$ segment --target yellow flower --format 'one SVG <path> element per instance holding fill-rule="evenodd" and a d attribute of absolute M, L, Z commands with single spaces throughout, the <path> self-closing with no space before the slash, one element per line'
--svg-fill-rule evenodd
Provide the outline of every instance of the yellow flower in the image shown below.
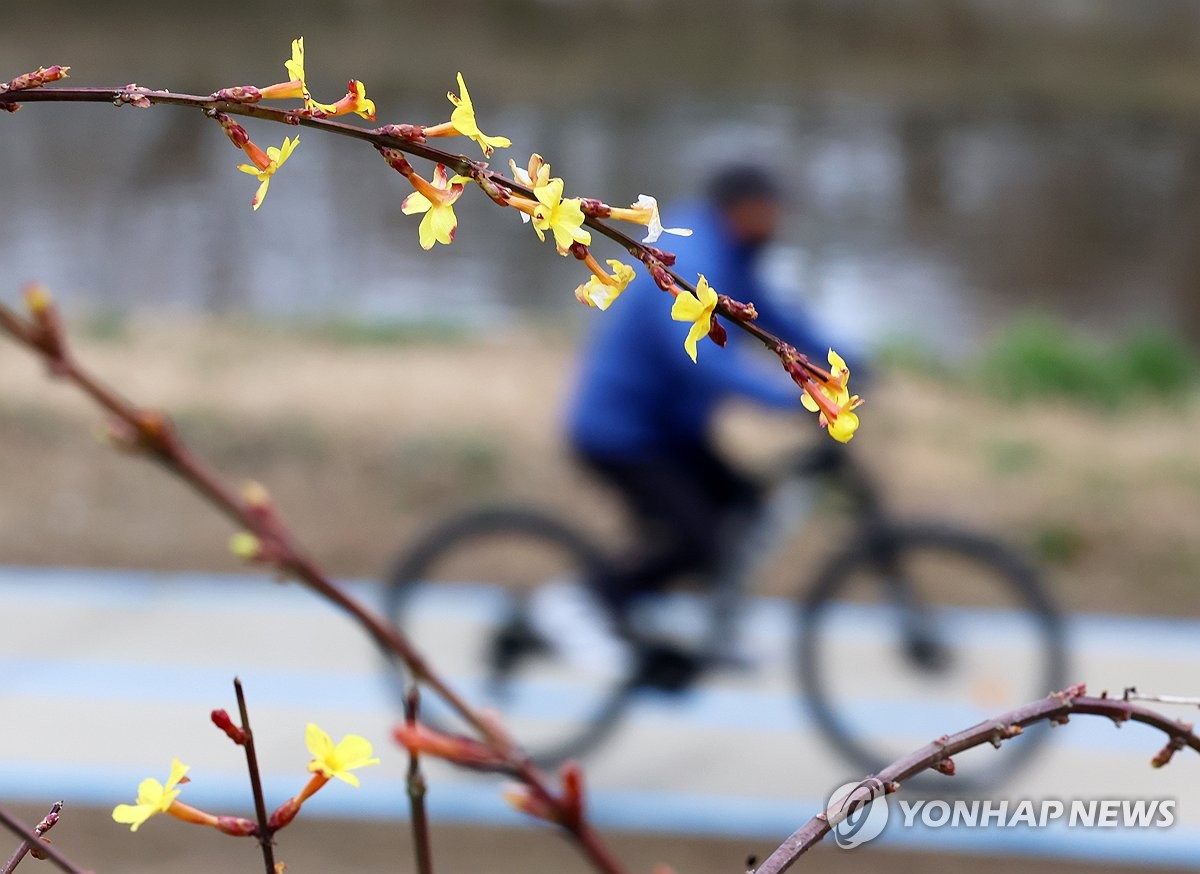
<path fill-rule="evenodd" d="M 638 223 L 647 226 L 647 233 L 642 242 L 647 243 L 655 243 L 663 233 L 667 233 L 680 236 L 690 236 L 694 231 L 684 228 L 664 228 L 661 221 L 657 199 L 648 195 L 640 194 L 637 200 L 628 208 L 610 208 L 610 217 L 616 219 Z"/>
<path fill-rule="evenodd" d="M 474 108 L 461 72 L 456 75 L 461 97 L 451 92 L 447 92 L 447 97 L 455 107 L 452 113 L 450 121 L 424 129 L 424 135 L 428 137 L 437 137 L 458 135 L 467 136 L 479 144 L 485 156 L 490 156 L 495 148 L 509 147 L 512 143 L 508 138 L 500 136 L 492 137 L 483 134 L 477 125 Z"/>
<path fill-rule="evenodd" d="M 550 164 L 544 160 L 540 154 L 532 153 L 528 162 L 527 169 L 518 167 L 513 159 L 508 160 L 513 173 L 514 179 L 531 189 L 547 184 L 550 177 Z"/>
<path fill-rule="evenodd" d="M 372 757 L 372 745 L 363 737 L 356 735 L 346 735 L 335 747 L 330 736 L 313 723 L 309 723 L 306 728 L 306 744 L 309 751 L 315 758 L 307 765 L 309 771 L 327 778 L 335 777 L 355 787 L 360 785 L 358 778 L 351 771 L 370 765 L 379 764 L 380 760 Z"/>
<path fill-rule="evenodd" d="M 464 183 L 471 182 L 471 178 L 458 175 L 448 179 L 448 169 L 439 163 L 435 169 L 432 183 L 424 179 L 414 172 L 406 176 L 416 190 L 405 198 L 401 206 L 403 214 L 425 213 L 419 228 L 420 246 L 429 251 L 436 242 L 448 245 L 453 242 L 457 227 L 457 218 L 452 207 L 464 191 Z"/>
<path fill-rule="evenodd" d="M 305 80 L 304 57 L 304 41 L 302 36 L 292 40 L 292 58 L 285 62 L 285 69 L 293 81 L 297 81 L 301 84 L 302 95 L 291 95 L 295 96 L 307 96 L 307 92 Z"/>
<path fill-rule="evenodd" d="M 252 149 L 243 147 L 255 164 L 242 164 L 236 169 L 254 176 L 261 182 L 251 203 L 255 211 L 260 207 L 267 192 L 271 178 L 290 156 L 298 144 L 299 140 L 298 136 L 293 140 L 285 137 L 281 148 L 268 147 L 265 155 L 256 147 Z M 253 142 L 246 145 L 253 146 Z"/>
<path fill-rule="evenodd" d="M 312 113 L 318 117 L 331 117 L 351 113 L 355 113 L 368 120 L 375 120 L 376 116 L 374 102 L 366 97 L 364 84 L 358 80 L 351 80 L 348 84 L 347 94 L 336 103 L 330 106 L 321 105 Z"/>
<path fill-rule="evenodd" d="M 313 100 L 306 84 L 304 61 L 304 45 L 303 36 L 292 40 L 292 55 L 290 60 L 285 61 L 285 69 L 289 77 L 287 81 L 260 89 L 261 99 L 279 99 L 302 98 L 307 112 L 311 113 L 320 110 L 326 110 L 331 107 Z"/>
<path fill-rule="evenodd" d="M 705 276 L 701 274 L 694 293 L 679 291 L 672 307 L 671 316 L 673 320 L 693 323 L 684 342 L 685 349 L 693 361 L 697 362 L 697 342 L 708 334 L 711 328 L 712 316 L 718 301 L 717 293 L 710 287 Z"/>
<path fill-rule="evenodd" d="M 112 819 L 118 823 L 129 824 L 134 833 L 150 817 L 168 811 L 180 793 L 176 787 L 184 777 L 189 768 L 177 759 L 173 759 L 168 779 L 165 785 L 153 778 L 148 778 L 139 783 L 136 805 L 118 804 L 112 811 Z"/>
<path fill-rule="evenodd" d="M 451 122 L 461 135 L 469 137 L 479 144 L 485 156 L 490 156 L 494 148 L 502 148 L 510 146 L 511 142 L 508 138 L 500 136 L 491 137 L 483 134 L 478 127 L 473 106 L 462 74 L 460 71 L 456 77 L 462 97 L 457 96 L 452 92 L 447 92 L 447 97 L 455 107 L 451 117 Z"/>
<path fill-rule="evenodd" d="M 543 185 L 538 186 L 533 190 L 539 203 L 533 208 L 532 217 L 533 226 L 541 241 L 545 239 L 545 230 L 551 230 L 554 236 L 556 247 L 560 254 L 566 255 L 572 243 L 578 242 L 588 246 L 591 241 L 590 233 L 582 228 L 584 217 L 579 198 L 562 199 L 564 183 L 561 178 L 551 178 Z"/>
<path fill-rule="evenodd" d="M 832 422 L 828 424 L 827 429 L 831 437 L 840 442 L 845 443 L 849 442 L 859 427 L 859 417 L 850 408 L 842 410 Z M 856 405 L 862 401 L 856 395 L 853 399 Z"/>
<path fill-rule="evenodd" d="M 592 270 L 593 274 L 586 283 L 576 287 L 575 294 L 577 300 L 589 306 L 598 308 L 603 311 L 607 309 L 625 289 L 636 275 L 633 268 L 615 259 L 608 259 L 606 262 L 613 271 L 611 275 L 605 272 L 589 253 L 584 260 Z"/>
<path fill-rule="evenodd" d="M 812 379 L 805 385 L 801 400 L 805 409 L 819 414 L 819 424 L 827 429 L 831 437 L 844 443 L 852 438 L 859 425 L 859 417 L 852 411 L 863 402 L 858 395 L 851 396 L 848 389 L 850 371 L 843 358 L 830 348 L 827 357 L 830 365 L 830 379 L 823 383 Z"/>
<path fill-rule="evenodd" d="M 550 164 L 545 162 L 541 155 L 535 153 L 530 156 L 527 169 L 518 167 L 513 159 L 508 160 L 514 179 L 531 189 L 548 184 L 550 174 Z M 530 214 L 523 211 L 519 213 L 522 221 L 527 224 L 530 220 Z"/>

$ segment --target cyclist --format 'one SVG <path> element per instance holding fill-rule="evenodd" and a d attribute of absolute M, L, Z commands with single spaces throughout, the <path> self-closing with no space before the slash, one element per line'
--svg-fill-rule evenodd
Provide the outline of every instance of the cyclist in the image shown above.
<path fill-rule="evenodd" d="M 587 586 L 544 586 L 534 610 L 540 625 L 565 654 L 622 671 L 629 667 L 627 650 L 618 637 L 632 601 L 686 574 L 712 572 L 720 554 L 730 519 L 756 505 L 757 486 L 731 466 L 715 448 L 710 429 L 716 409 L 730 396 L 742 396 L 774 409 L 799 409 L 799 390 L 782 370 L 748 358 L 747 339 L 731 328 L 727 350 L 702 343 L 696 364 L 680 348 L 688 326 L 669 320 L 670 302 L 649 277 L 641 273 L 609 310 L 595 319 L 596 329 L 584 357 L 566 421 L 570 444 L 588 468 L 613 487 L 639 520 L 640 543 L 604 576 L 586 581 Z M 672 238 L 677 271 L 690 279 L 703 272 L 713 288 L 757 305 L 759 323 L 820 362 L 827 346 L 796 307 L 784 310 L 765 293 L 756 274 L 758 256 L 776 234 L 785 208 L 781 190 L 768 173 L 754 166 L 736 165 L 717 171 L 709 182 L 706 202 L 670 215 L 694 232 L 690 237 Z"/>

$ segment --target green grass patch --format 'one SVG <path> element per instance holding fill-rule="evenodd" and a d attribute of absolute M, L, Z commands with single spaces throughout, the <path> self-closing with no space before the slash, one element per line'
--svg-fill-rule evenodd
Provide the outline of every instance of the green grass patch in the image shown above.
<path fill-rule="evenodd" d="M 1087 336 L 1051 319 L 1034 317 L 1017 320 L 984 351 L 978 366 L 979 380 L 992 393 L 1007 400 L 1056 399 L 1113 410 L 1140 400 L 1174 400 L 1193 390 L 1200 381 L 1200 364 L 1192 348 L 1164 332 L 1144 328 L 1117 342 L 1104 342 Z"/>
<path fill-rule="evenodd" d="M 1068 523 L 1060 522 L 1046 523 L 1034 533 L 1032 545 L 1035 554 L 1043 561 L 1061 566 L 1069 566 L 1075 563 L 1088 548 L 1085 537 Z"/>

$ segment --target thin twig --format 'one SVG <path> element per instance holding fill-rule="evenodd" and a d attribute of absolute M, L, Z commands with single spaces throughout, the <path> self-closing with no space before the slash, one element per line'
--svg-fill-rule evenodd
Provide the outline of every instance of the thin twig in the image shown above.
<path fill-rule="evenodd" d="M 1190 696 L 1140 694 L 1135 687 L 1129 687 L 1124 690 L 1122 700 L 1131 701 L 1140 701 L 1192 707 L 1200 707 L 1200 697 Z"/>
<path fill-rule="evenodd" d="M 954 771 L 952 756 L 960 752 L 989 743 L 999 748 L 1004 741 L 1019 735 L 1024 727 L 1039 722 L 1063 725 L 1075 714 L 1105 716 L 1119 726 L 1128 721 L 1143 723 L 1159 730 L 1168 737 L 1168 743 L 1151 761 L 1152 766 L 1160 767 L 1168 762 L 1174 752 L 1187 747 L 1200 753 L 1200 737 L 1195 734 L 1191 723 L 1171 720 L 1151 710 L 1119 699 L 1085 696 L 1085 686 L 1078 685 L 980 723 L 956 734 L 942 737 L 894 762 L 863 783 L 846 801 L 867 801 L 871 794 L 878 795 L 880 787 L 886 795 L 899 790 L 903 781 L 932 767 L 951 775 Z M 844 802 L 841 810 L 831 810 L 820 813 L 786 839 L 756 870 L 756 874 L 782 874 L 802 855 L 822 840 L 831 829 L 830 817 L 836 822 L 847 812 Z"/>
<path fill-rule="evenodd" d="M 257 757 L 253 732 L 249 723 L 248 710 L 240 677 L 233 680 L 238 705 L 241 728 L 244 734 L 243 743 L 254 801 L 258 830 L 258 839 L 262 852 L 266 874 L 276 874 L 272 831 L 269 826 L 268 818 Z"/>
<path fill-rule="evenodd" d="M 4 808 L 0 806 L 0 823 L 24 841 L 21 849 L 27 850 L 32 846 L 36 846 L 38 853 L 44 856 L 68 874 L 93 874 L 93 872 L 79 867 L 70 861 L 63 853 L 47 842 L 41 841 L 41 834 L 35 829 L 31 829 L 20 820 Z M 15 861 L 9 860 L 11 867 L 6 866 L 5 871 L 11 871 L 21 859 L 14 854 Z M 61 809 L 62 802 L 58 802 L 50 811 L 56 815 L 55 807 Z M 46 822 L 45 818 L 39 827 Z"/>
<path fill-rule="evenodd" d="M 48 812 L 33 830 L 40 838 L 57 824 L 64 802 L 60 800 L 54 803 Z M 0 870 L 0 874 L 12 874 L 25 856 L 34 848 L 27 842 L 23 842 L 16 850 Z M 34 852 L 35 857 L 41 858 L 40 849 Z M 43 842 L 39 842 L 40 847 Z"/>
<path fill-rule="evenodd" d="M 416 750 L 410 749 L 406 782 L 410 808 L 415 860 L 418 874 L 433 874 L 432 847 L 427 811 L 425 801 L 427 786 L 424 775 L 420 767 L 420 756 Z M 419 687 L 413 682 L 409 687 L 405 700 L 405 720 L 410 726 L 415 724 L 419 714 Z"/>

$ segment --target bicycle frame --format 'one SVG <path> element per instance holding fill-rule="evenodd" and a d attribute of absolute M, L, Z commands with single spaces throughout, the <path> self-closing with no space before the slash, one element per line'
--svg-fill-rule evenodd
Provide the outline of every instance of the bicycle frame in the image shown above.
<path fill-rule="evenodd" d="M 727 649 L 730 641 L 736 639 L 735 629 L 751 583 L 792 535 L 801 529 L 811 515 L 819 490 L 827 484 L 818 480 L 836 481 L 848 495 L 857 525 L 873 543 L 885 529 L 882 500 L 871 482 L 855 464 L 845 448 L 821 446 L 801 453 L 786 465 L 776 482 L 769 488 L 765 502 L 753 516 L 736 524 L 729 548 L 711 579 L 709 626 L 702 645 L 701 655 L 707 662 L 719 664 L 729 660 Z"/>

